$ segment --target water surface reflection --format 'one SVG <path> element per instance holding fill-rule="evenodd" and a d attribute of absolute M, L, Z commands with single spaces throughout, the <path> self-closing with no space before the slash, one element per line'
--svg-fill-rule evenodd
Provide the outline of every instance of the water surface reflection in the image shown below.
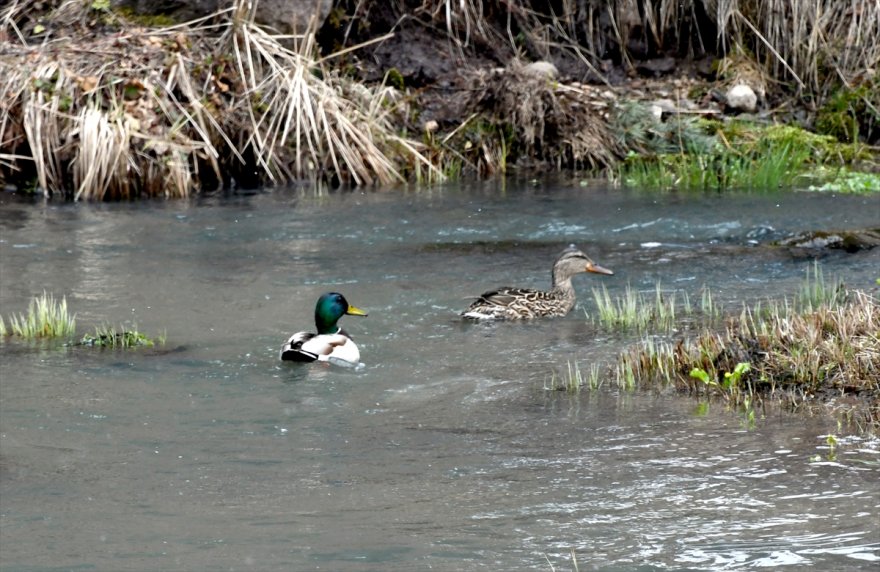
<path fill-rule="evenodd" d="M 9 343 L 0 346 L 0 534 L 3 570 L 202 570 L 206 569 L 303 570 L 572 570 L 601 570 L 877 569 L 880 443 L 868 437 L 844 436 L 832 419 L 769 412 L 752 428 L 718 403 L 706 410 L 673 395 L 618 394 L 609 383 L 597 393 L 566 394 L 543 389 L 553 369 L 575 359 L 582 367 L 610 361 L 627 340 L 598 330 L 582 317 L 592 309 L 590 277 L 575 278 L 581 308 L 564 319 L 528 324 L 464 325 L 456 316 L 471 295 L 500 284 L 547 285 L 551 260 L 572 241 L 617 274 L 602 281 L 614 296 L 627 287 L 652 288 L 656 280 L 697 297 L 707 283 L 720 303 L 735 308 L 756 298 L 792 296 L 811 261 L 753 245 L 754 237 L 810 229 L 876 225 L 878 198 L 801 195 L 645 196 L 618 191 L 545 186 L 501 190 L 486 186 L 437 188 L 428 193 L 374 192 L 313 196 L 289 191 L 187 202 L 100 205 L 0 204 L 0 313 L 22 310 L 30 296 L 45 289 L 68 298 L 82 330 L 103 321 L 136 323 L 146 333 L 168 331 L 167 348 L 121 353 Z M 361 372 L 277 363 L 277 348 L 291 331 L 309 326 L 315 298 L 328 289 L 339 289 L 371 316 L 347 322 L 367 365 Z M 880 252 L 823 258 L 824 271 L 860 288 L 874 285 Z M 833 452 L 824 440 L 830 432 L 842 439 Z"/>

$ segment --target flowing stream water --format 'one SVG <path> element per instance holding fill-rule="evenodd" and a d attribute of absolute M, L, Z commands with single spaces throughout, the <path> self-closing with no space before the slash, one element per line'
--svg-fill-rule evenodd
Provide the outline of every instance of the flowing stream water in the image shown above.
<path fill-rule="evenodd" d="M 42 290 L 66 297 L 82 334 L 104 323 L 167 336 L 166 345 L 125 351 L 6 340 L 0 347 L 0 569 L 6 571 L 283 570 L 385 571 L 430 570 L 877 570 L 880 563 L 880 441 L 839 427 L 831 416 L 766 411 L 750 426 L 737 411 L 666 392 L 622 392 L 607 375 L 598 390 L 569 393 L 548 388 L 568 364 L 607 366 L 636 336 L 608 333 L 585 317 L 596 312 L 590 288 L 603 284 L 614 297 L 630 286 L 652 292 L 656 281 L 697 301 L 705 285 L 727 309 L 795 294 L 813 260 L 763 243 L 801 230 L 873 227 L 880 221 L 880 198 L 799 193 L 649 194 L 557 183 L 451 185 L 422 191 L 321 192 L 288 190 L 167 202 L 65 205 L 0 196 L 0 314 L 19 312 Z M 553 258 L 572 242 L 616 275 L 574 277 L 580 307 L 564 318 L 527 323 L 469 324 L 457 318 L 471 296 L 500 285 L 547 287 Z M 370 316 L 341 320 L 358 343 L 365 367 L 355 370 L 278 362 L 278 348 L 291 332 L 311 328 L 315 300 L 326 291 L 339 291 Z M 826 277 L 840 277 L 849 287 L 874 288 L 880 271 L 880 251 L 829 255 L 819 261 Z"/>

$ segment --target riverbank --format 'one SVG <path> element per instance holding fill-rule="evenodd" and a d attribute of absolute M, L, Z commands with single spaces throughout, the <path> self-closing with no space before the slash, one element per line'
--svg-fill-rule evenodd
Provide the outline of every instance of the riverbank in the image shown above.
<path fill-rule="evenodd" d="M 565 22 L 536 10 L 513 11 L 520 34 L 504 44 L 499 36 L 503 13 L 452 10 L 444 20 L 425 3 L 405 14 L 377 5 L 368 13 L 343 4 L 313 34 L 275 35 L 255 23 L 246 3 L 181 24 L 114 8 L 109 2 L 67 3 L 34 14 L 34 1 L 19 1 L 2 11 L 3 72 L 0 147 L 0 178 L 7 190 L 95 200 L 185 196 L 214 190 L 320 180 L 335 186 L 434 182 L 452 178 L 572 170 L 630 185 L 699 188 L 809 186 L 840 191 L 879 190 L 877 63 L 880 59 L 880 18 L 869 18 L 876 6 L 867 2 L 858 14 L 823 4 L 825 19 L 785 22 L 760 14 L 737 14 L 749 26 L 725 28 L 719 48 L 673 48 L 673 40 L 703 39 L 712 27 L 706 21 L 686 31 L 670 21 L 665 42 L 639 50 L 636 31 L 650 35 L 635 19 L 629 23 L 626 41 L 618 30 L 604 29 L 606 45 L 600 50 L 599 35 L 565 40 Z M 806 52 L 782 33 L 773 46 L 759 28 L 796 25 L 837 37 Z M 833 51 L 837 44 L 864 48 L 858 53 Z"/>

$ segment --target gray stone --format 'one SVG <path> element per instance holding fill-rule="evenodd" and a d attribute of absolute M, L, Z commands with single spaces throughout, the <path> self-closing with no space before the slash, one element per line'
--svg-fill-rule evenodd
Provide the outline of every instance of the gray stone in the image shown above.
<path fill-rule="evenodd" d="M 792 237 L 777 242 L 776 244 L 793 248 L 815 251 L 820 250 L 843 250 L 851 253 L 874 248 L 880 246 L 880 228 L 876 229 L 866 229 L 843 231 L 812 231 L 802 232 Z"/>
<path fill-rule="evenodd" d="M 753 112 L 757 107 L 757 96 L 752 88 L 745 84 L 738 84 L 731 87 L 726 93 L 727 107 L 740 111 Z"/>
<path fill-rule="evenodd" d="M 555 79 L 558 75 L 558 71 L 555 65 L 546 61 L 535 61 L 523 66 L 522 71 L 527 74 L 536 77 L 543 77 L 549 79 Z"/>

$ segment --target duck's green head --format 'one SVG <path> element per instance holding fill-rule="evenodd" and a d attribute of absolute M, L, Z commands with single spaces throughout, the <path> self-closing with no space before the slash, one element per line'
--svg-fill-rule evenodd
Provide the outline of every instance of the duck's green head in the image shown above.
<path fill-rule="evenodd" d="M 324 294 L 318 299 L 315 310 L 315 318 L 318 334 L 332 334 L 338 332 L 337 321 L 344 315 L 367 316 L 367 313 L 349 304 L 343 295 L 333 292 Z"/>

